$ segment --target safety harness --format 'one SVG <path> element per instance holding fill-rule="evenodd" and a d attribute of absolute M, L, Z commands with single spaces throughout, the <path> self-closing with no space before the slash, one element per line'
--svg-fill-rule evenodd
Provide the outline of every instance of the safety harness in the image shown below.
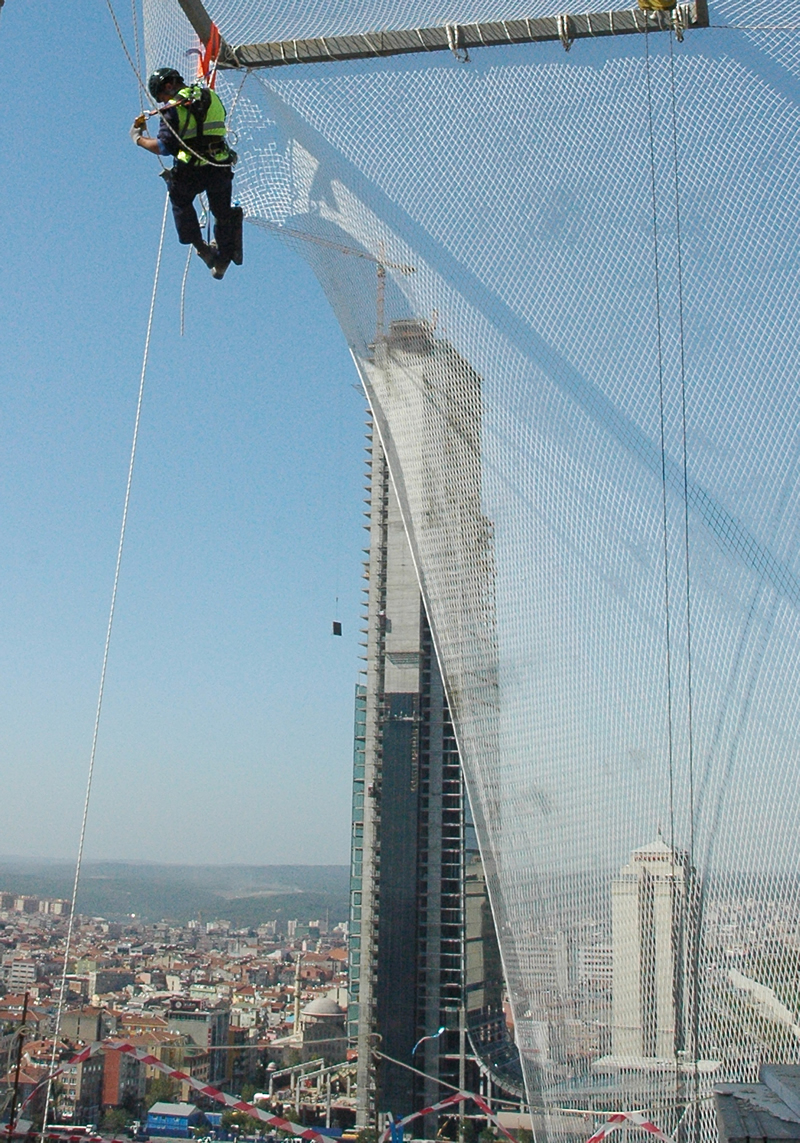
<path fill-rule="evenodd" d="M 216 92 L 200 84 L 193 84 L 181 89 L 170 103 L 177 113 L 177 133 L 188 146 L 178 151 L 177 162 L 192 166 L 204 165 L 208 159 L 215 163 L 231 162 L 232 154 L 225 141 L 226 128 L 224 107 Z"/>

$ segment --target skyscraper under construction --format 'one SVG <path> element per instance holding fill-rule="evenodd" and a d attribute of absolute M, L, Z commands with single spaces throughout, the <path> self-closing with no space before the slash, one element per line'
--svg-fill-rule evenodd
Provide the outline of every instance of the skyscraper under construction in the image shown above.
<path fill-rule="evenodd" d="M 358 1043 L 358 1125 L 367 1125 L 378 1114 L 404 1115 L 440 1100 L 448 1091 L 437 1083 L 523 1095 L 519 1060 L 504 1017 L 502 968 L 454 732 L 412 552 L 380 439 L 370 423 L 367 512 L 369 536 L 366 561 L 366 674 L 356 693 L 351 882 L 350 1034 Z M 375 366 L 388 379 L 432 392 L 457 374 L 471 376 L 476 400 L 460 412 L 473 423 L 453 426 L 457 434 L 480 433 L 480 378 L 422 322 L 395 322 L 375 348 Z M 480 522 L 480 486 L 459 508 Z"/>

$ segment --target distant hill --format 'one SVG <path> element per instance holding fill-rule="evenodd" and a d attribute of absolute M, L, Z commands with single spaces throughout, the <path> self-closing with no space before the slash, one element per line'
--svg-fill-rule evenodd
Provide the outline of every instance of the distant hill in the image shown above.
<path fill-rule="evenodd" d="M 77 906 L 79 912 L 118 921 L 133 914 L 146 921 L 173 920 L 180 923 L 199 916 L 204 920 L 227 919 L 239 927 L 253 926 L 269 920 L 298 918 L 301 922 L 328 917 L 331 924 L 348 919 L 349 871 L 347 866 L 188 866 L 117 862 L 84 862 Z M 70 898 L 75 870 L 68 862 L 50 862 L 0 857 L 0 889 L 25 894 Z"/>

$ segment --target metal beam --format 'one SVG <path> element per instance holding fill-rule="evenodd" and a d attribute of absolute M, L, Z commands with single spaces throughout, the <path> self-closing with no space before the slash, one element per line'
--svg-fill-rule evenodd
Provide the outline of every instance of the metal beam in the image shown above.
<path fill-rule="evenodd" d="M 212 22 L 211 18 L 201 0 L 178 0 L 179 4 L 201 42 L 206 45 L 210 37 Z"/>
<path fill-rule="evenodd" d="M 683 29 L 709 27 L 707 0 L 691 0 L 670 11 L 648 11 L 635 9 L 498 21 L 326 37 L 245 44 L 233 46 L 222 40 L 218 63 L 219 68 L 266 68 L 292 64 L 352 60 L 415 53 L 446 51 L 458 53 L 486 46 L 561 41 L 567 48 L 574 40 L 672 30 L 682 35 Z M 207 43 L 211 28 L 211 20 L 201 0 L 178 0 L 202 43 Z"/>

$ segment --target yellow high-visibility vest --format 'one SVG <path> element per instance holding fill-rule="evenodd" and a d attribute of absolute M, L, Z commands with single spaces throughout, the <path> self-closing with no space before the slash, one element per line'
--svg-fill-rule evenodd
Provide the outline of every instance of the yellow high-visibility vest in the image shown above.
<path fill-rule="evenodd" d="M 188 147 L 179 151 L 176 158 L 180 162 L 204 165 L 209 157 L 214 162 L 224 162 L 230 157 L 225 142 L 226 128 L 225 109 L 220 99 L 214 91 L 197 84 L 180 89 L 173 104 L 177 112 L 178 124 L 177 131 L 182 141 L 187 143 Z M 199 101 L 205 90 L 210 98 L 204 119 L 198 116 L 191 104 Z"/>

